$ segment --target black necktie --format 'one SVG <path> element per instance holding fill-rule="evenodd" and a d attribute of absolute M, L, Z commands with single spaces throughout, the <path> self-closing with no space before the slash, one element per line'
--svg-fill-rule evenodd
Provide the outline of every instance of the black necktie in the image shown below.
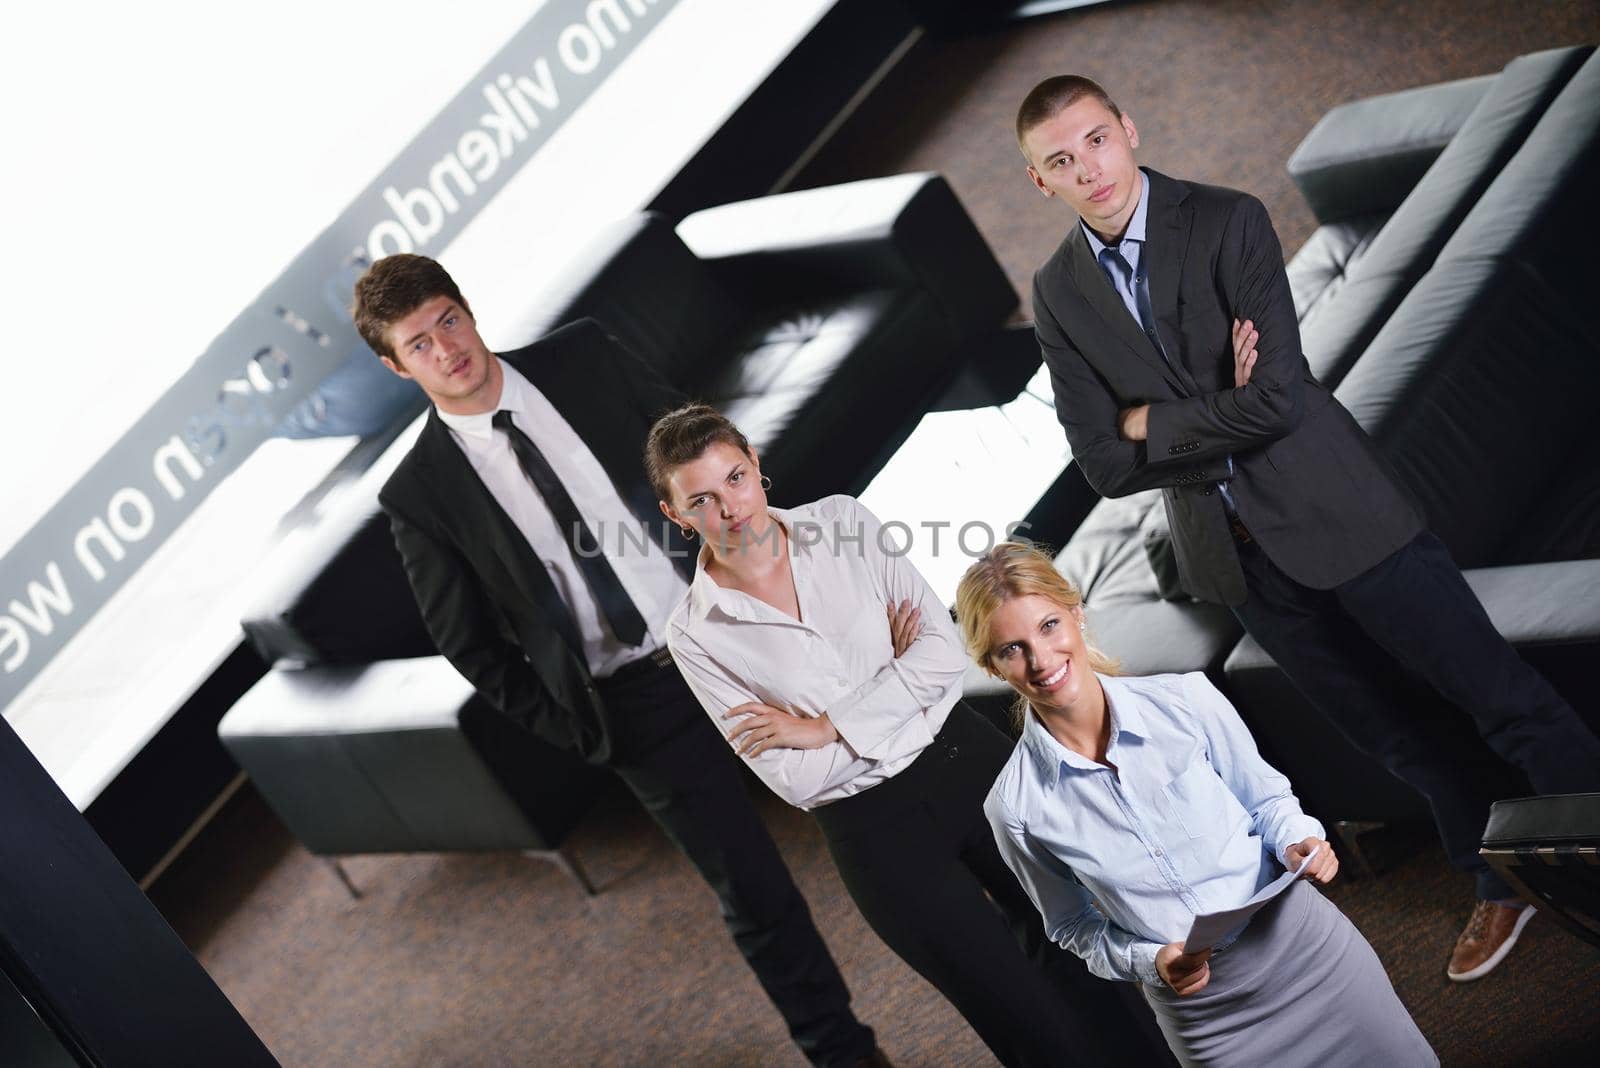
<path fill-rule="evenodd" d="M 638 646 L 648 633 L 646 623 L 608 562 L 583 517 L 546 459 L 531 439 L 516 426 L 510 411 L 501 409 L 493 416 L 493 424 L 506 433 L 519 464 L 547 506 L 566 539 L 574 560 L 613 633 L 627 645 Z"/>

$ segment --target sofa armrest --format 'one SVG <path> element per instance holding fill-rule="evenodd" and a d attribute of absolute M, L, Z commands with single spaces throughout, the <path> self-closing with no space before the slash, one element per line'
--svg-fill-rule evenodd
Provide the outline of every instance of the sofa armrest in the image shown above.
<path fill-rule="evenodd" d="M 1487 92 L 1497 75 L 1486 75 L 1370 97 L 1334 107 L 1319 120 L 1290 157 L 1286 168 L 1317 218 L 1323 225 L 1364 213 L 1394 210 L 1413 188 Z"/>
<path fill-rule="evenodd" d="M 925 289 L 958 327 L 996 327 L 1019 303 L 1015 292 L 975 225 L 943 177 L 929 173 L 913 173 L 781 194 L 706 209 L 686 217 L 676 229 L 683 241 L 728 287 L 760 301 L 795 293 L 797 285 L 816 293 L 913 286 Z"/>

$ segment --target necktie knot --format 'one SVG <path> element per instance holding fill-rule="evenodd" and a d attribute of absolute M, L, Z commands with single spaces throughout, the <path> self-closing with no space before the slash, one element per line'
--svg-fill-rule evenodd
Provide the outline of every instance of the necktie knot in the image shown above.
<path fill-rule="evenodd" d="M 1105 246 L 1099 254 L 1098 259 L 1103 269 L 1114 271 L 1124 280 L 1129 279 L 1133 273 L 1131 265 L 1116 246 Z"/>

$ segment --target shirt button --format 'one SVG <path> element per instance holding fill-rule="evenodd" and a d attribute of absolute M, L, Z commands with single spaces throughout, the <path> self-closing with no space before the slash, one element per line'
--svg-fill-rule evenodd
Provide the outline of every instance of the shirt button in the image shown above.
<path fill-rule="evenodd" d="M 1158 848 L 1154 851 L 1155 857 L 1160 858 L 1164 857 L 1164 853 L 1162 849 Z"/>

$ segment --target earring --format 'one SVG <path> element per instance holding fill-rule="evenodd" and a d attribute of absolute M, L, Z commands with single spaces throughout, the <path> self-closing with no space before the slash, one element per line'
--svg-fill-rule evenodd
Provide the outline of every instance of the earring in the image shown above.
<path fill-rule="evenodd" d="M 1079 627 L 1080 625 L 1080 631 L 1086 631 L 1086 620 L 1080 620 Z"/>
<path fill-rule="evenodd" d="M 764 491 L 770 490 L 772 486 L 772 480 L 767 475 L 762 475 L 759 481 L 761 486 Z"/>
<path fill-rule="evenodd" d="M 685 525 L 680 530 L 685 539 L 692 541 L 696 538 L 696 532 L 692 527 Z"/>

